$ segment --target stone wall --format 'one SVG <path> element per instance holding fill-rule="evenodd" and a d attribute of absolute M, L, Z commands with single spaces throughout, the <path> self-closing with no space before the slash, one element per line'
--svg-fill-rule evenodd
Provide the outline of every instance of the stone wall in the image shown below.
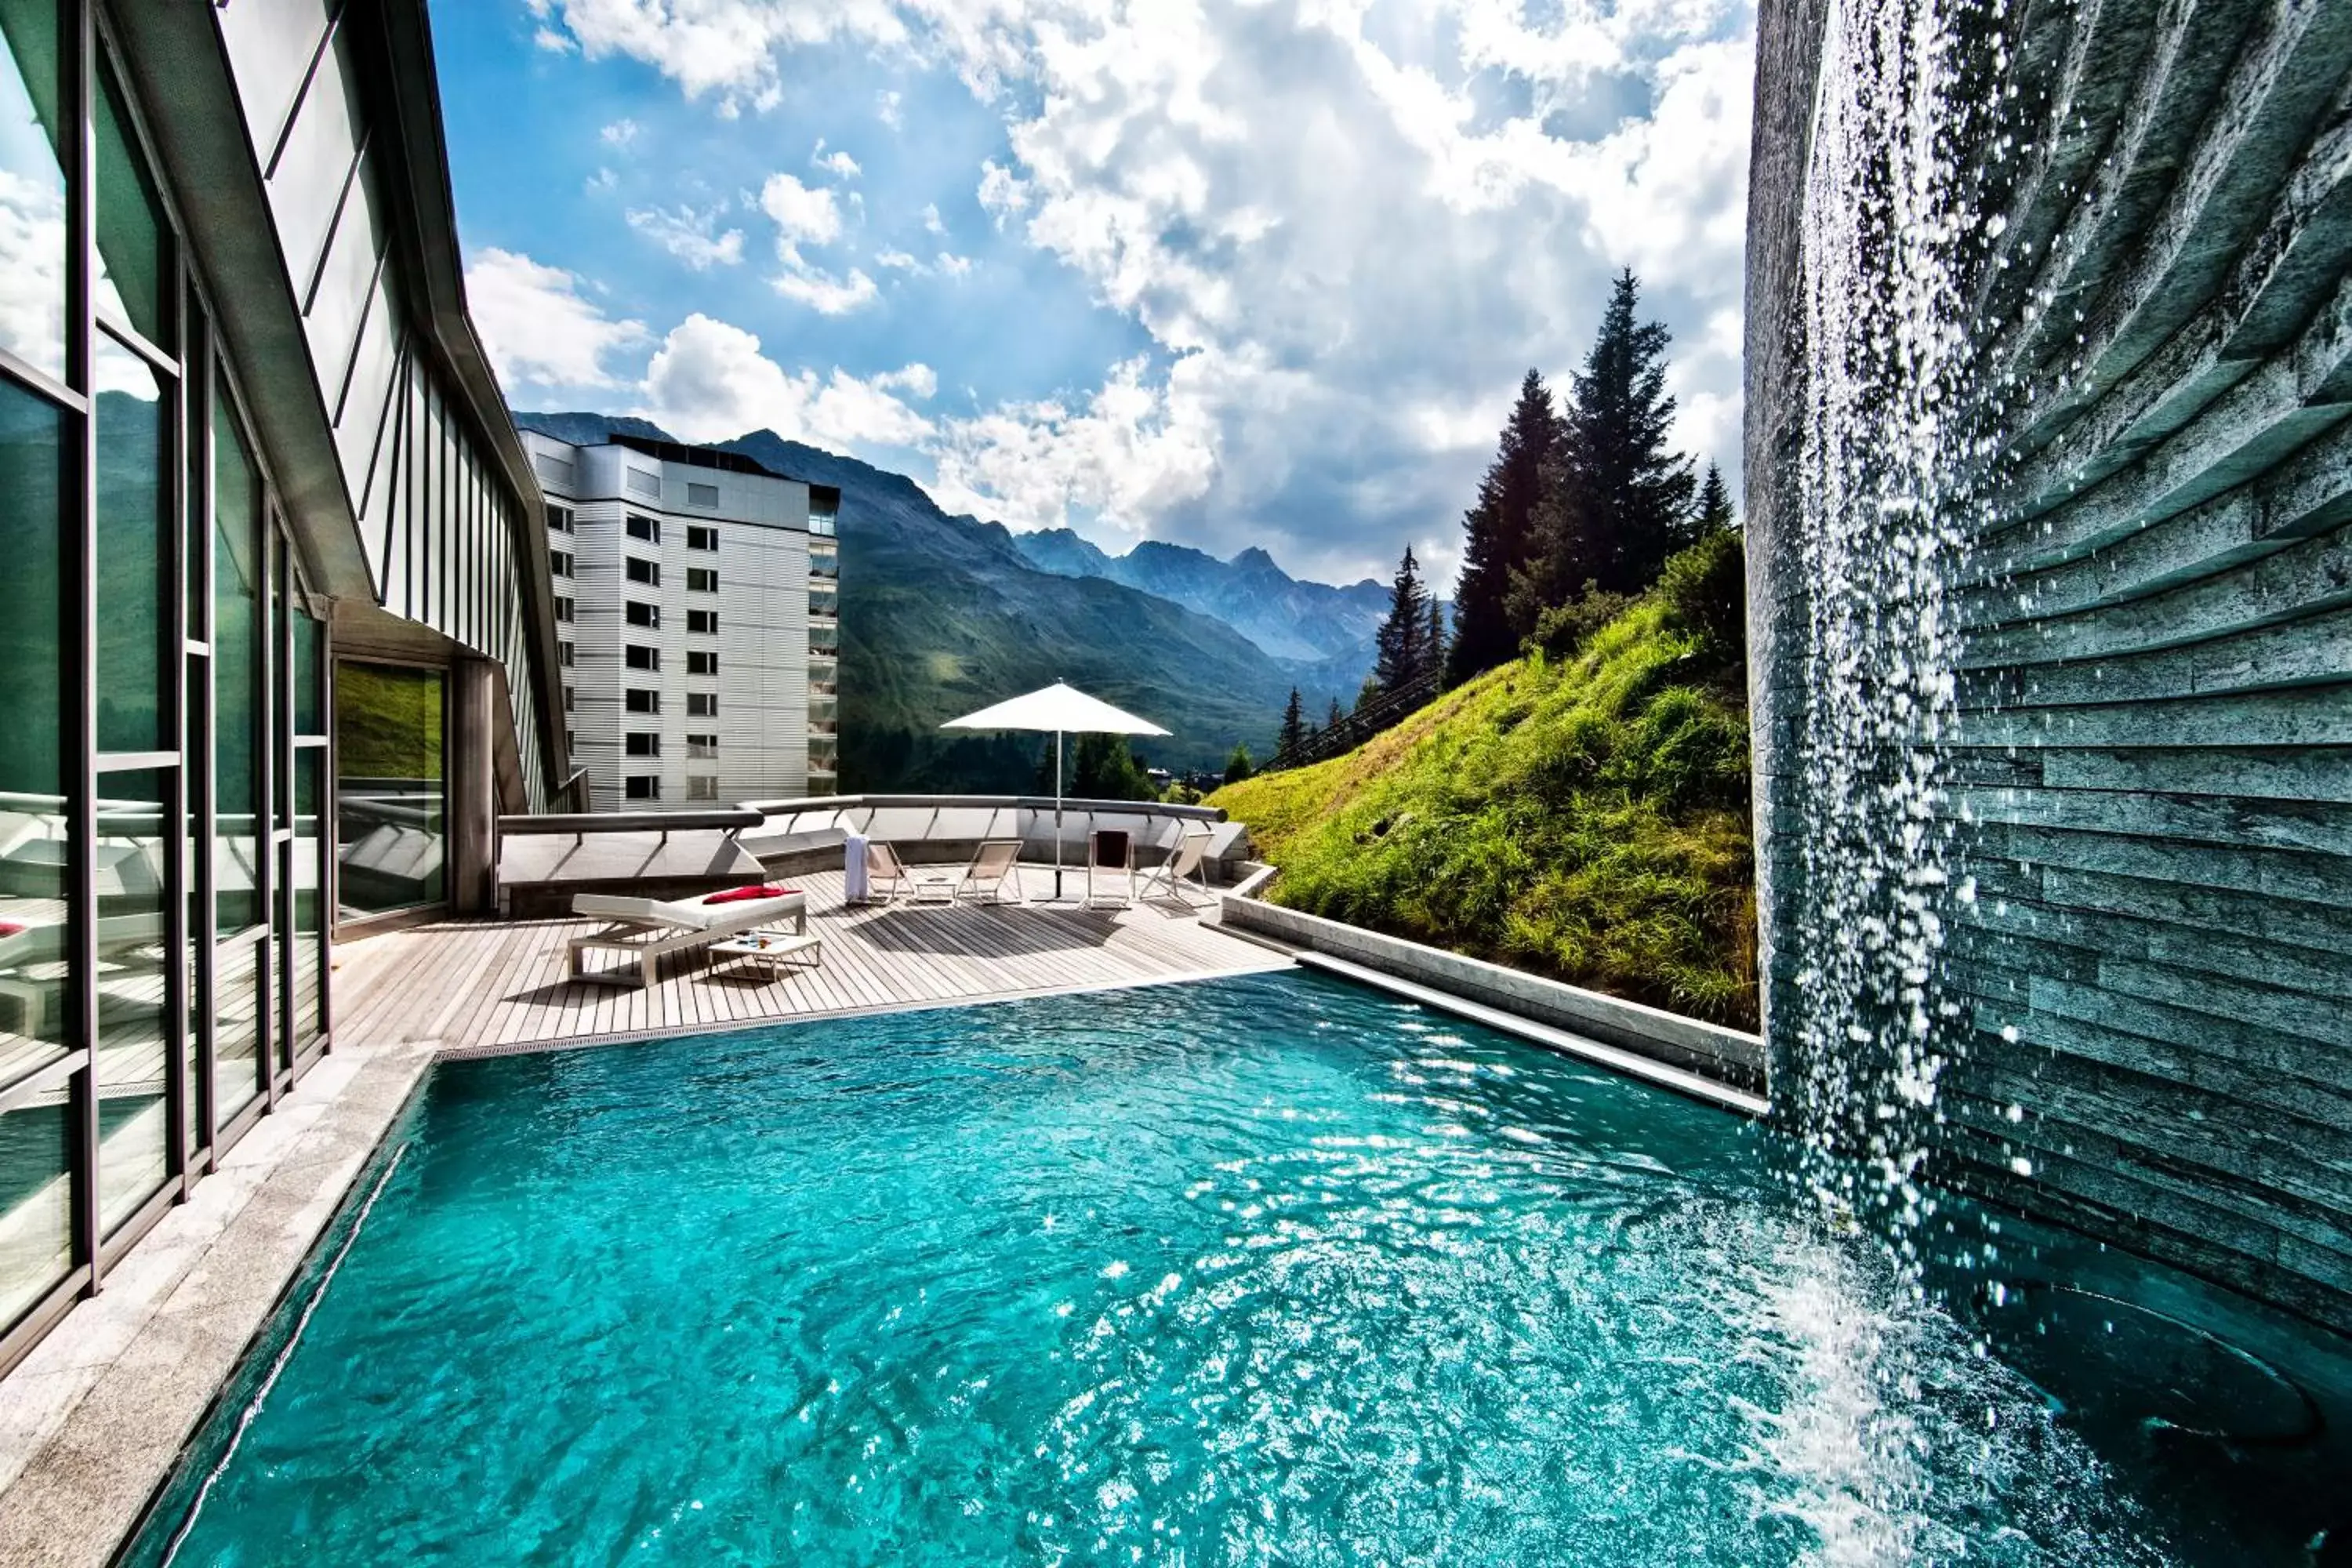
<path fill-rule="evenodd" d="M 2159 5 L 2149 0 L 2030 0 L 2009 5 L 2002 71 L 2021 107 L 1991 188 L 2005 221 L 1969 324 L 1985 382 L 2041 388 L 2001 425 L 1999 521 L 1964 552 L 1953 600 L 1966 631 L 1958 742 L 1946 755 L 1947 800 L 1978 895 L 1943 950 L 1948 982 L 1962 1002 L 1933 1172 L 1943 1182 L 2167 1260 L 2352 1331 L 2352 6 L 2318 0 Z M 1747 468 L 1761 909 L 1776 1086 L 1790 1041 L 1776 1025 L 1804 967 L 1806 893 L 1790 829 L 1807 722 L 1794 462 L 1808 363 L 1799 295 L 1808 134 L 1826 8 L 1823 0 L 1766 0 L 1761 8 L 1749 231 Z"/>

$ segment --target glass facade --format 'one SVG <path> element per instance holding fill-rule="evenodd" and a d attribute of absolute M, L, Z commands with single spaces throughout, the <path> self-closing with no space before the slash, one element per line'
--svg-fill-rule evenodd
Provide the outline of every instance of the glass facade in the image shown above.
<path fill-rule="evenodd" d="M 0 1359 L 11 1359 L 47 1315 L 91 1284 L 291 1079 L 325 1037 L 329 638 L 270 497 L 128 100 L 79 6 L 0 0 L 0 558 L 10 596 L 0 627 Z"/>

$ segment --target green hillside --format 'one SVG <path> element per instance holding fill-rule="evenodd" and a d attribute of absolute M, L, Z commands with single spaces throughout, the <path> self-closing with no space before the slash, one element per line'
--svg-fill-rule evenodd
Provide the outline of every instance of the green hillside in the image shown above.
<path fill-rule="evenodd" d="M 1562 655 L 1532 654 L 1475 679 L 1357 751 L 1318 765 L 1231 784 L 1210 798 L 1249 825 L 1262 857 L 1282 868 L 1270 895 L 1282 904 L 1721 1023 L 1754 1028 L 1757 1019 L 1748 732 L 1742 668 L 1721 629 L 1731 617 L 1689 599 L 1690 572 L 1620 615 Z"/>

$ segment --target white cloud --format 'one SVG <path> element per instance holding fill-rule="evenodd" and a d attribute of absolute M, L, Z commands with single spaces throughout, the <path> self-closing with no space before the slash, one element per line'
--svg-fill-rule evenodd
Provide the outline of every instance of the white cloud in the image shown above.
<path fill-rule="evenodd" d="M 792 51 L 830 41 L 891 61 L 953 70 L 1000 117 L 1006 144 L 981 165 L 975 195 L 1000 233 L 1060 260 L 1100 305 L 1136 322 L 1153 349 L 1061 397 L 1011 404 L 944 423 L 929 439 L 961 505 L 1024 523 L 1063 520 L 1119 536 L 1146 531 L 1221 552 L 1263 542 L 1288 566 L 1345 576 L 1386 568 L 1403 542 L 1449 538 L 1527 365 L 1559 385 L 1580 362 L 1617 267 L 1641 275 L 1645 310 L 1671 327 L 1678 441 L 1738 477 L 1741 289 L 1753 0 L 546 0 L 584 54 L 626 53 L 725 110 L 759 108 L 803 67 Z M 781 294 L 819 310 L 856 310 L 877 292 L 866 272 L 828 270 L 802 253 L 839 241 L 851 217 L 831 195 L 779 174 L 761 195 L 778 228 Z M 877 272 L 953 276 L 964 268 L 934 206 L 923 217 L 940 245 L 888 247 L 868 263 Z M 875 113 L 890 126 L 911 106 L 886 91 Z"/>
<path fill-rule="evenodd" d="M 625 118 L 604 126 L 600 133 L 601 139 L 605 144 L 615 147 L 624 147 L 633 142 L 639 133 L 641 127 L 632 119 Z"/>
<path fill-rule="evenodd" d="M 612 388 L 625 384 L 606 362 L 611 356 L 642 345 L 650 337 L 641 321 L 614 320 L 581 292 L 581 279 L 566 270 L 539 264 L 525 255 L 488 247 L 477 256 L 466 270 L 467 298 L 488 353 L 509 388 L 525 384 L 570 388 Z"/>
<path fill-rule="evenodd" d="M 701 212 L 683 205 L 676 209 L 630 209 L 625 216 L 630 226 L 655 241 L 691 268 L 699 271 L 716 265 L 735 265 L 741 260 L 744 237 L 740 229 L 718 230 L 718 221 L 727 207 L 723 202 Z"/>
<path fill-rule="evenodd" d="M 789 173 L 772 174 L 763 185 L 760 196 L 761 207 L 778 226 L 780 246 L 794 247 L 803 243 L 825 245 L 840 237 L 842 218 L 835 193 L 829 188 L 807 186 Z"/>
<path fill-rule="evenodd" d="M 933 373 L 920 363 L 864 380 L 835 368 L 824 378 L 810 371 L 788 372 L 761 352 L 759 339 L 739 328 L 695 312 L 669 332 L 650 361 L 643 388 L 646 416 L 688 440 L 719 440 L 765 426 L 790 439 L 850 449 L 914 446 L 932 434 L 933 425 L 898 395 L 900 390 L 927 398 L 937 386 Z"/>
<path fill-rule="evenodd" d="M 600 167 L 583 182 L 584 193 L 593 195 L 608 194 L 617 187 L 617 176 L 614 171 L 608 167 Z"/>
<path fill-rule="evenodd" d="M 944 237 L 949 231 L 936 204 L 927 204 L 922 210 L 921 216 L 926 231 L 933 235 Z"/>
<path fill-rule="evenodd" d="M 975 263 L 971 258 L 941 250 L 936 257 L 934 265 L 942 275 L 951 278 L 961 278 L 967 275 L 973 269 Z"/>
<path fill-rule="evenodd" d="M 561 54 L 573 51 L 578 47 L 572 39 L 561 32 L 542 26 L 535 30 L 533 39 L 535 47 L 543 51 Z"/>
<path fill-rule="evenodd" d="M 805 264 L 790 264 L 770 280 L 778 294 L 827 316 L 845 315 L 877 300 L 879 289 L 870 276 L 857 268 L 842 277 Z"/>
<path fill-rule="evenodd" d="M 876 113 L 877 119 L 885 127 L 896 131 L 903 126 L 902 94 L 896 90 L 887 90 L 877 94 Z"/>
<path fill-rule="evenodd" d="M 980 205 L 995 218 L 998 227 L 1002 229 L 1009 218 L 1026 210 L 1029 205 L 1029 186 L 1007 168 L 991 159 L 983 162 L 982 180 L 976 191 Z"/>
<path fill-rule="evenodd" d="M 820 137 L 812 153 L 811 162 L 813 167 L 827 171 L 841 178 L 851 179 L 858 177 L 862 172 L 858 162 L 845 150 L 837 149 L 827 153 L 825 141 Z"/>

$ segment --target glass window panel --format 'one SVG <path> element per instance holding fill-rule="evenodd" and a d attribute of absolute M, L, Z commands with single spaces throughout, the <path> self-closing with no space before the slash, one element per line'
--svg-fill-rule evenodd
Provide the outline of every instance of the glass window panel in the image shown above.
<path fill-rule="evenodd" d="M 320 714 L 322 622 L 298 605 L 293 616 L 293 660 L 290 674 L 293 685 L 294 709 L 293 731 L 297 736 L 322 734 Z"/>
<path fill-rule="evenodd" d="M 168 555 L 173 535 L 163 518 L 168 491 L 162 462 L 167 447 L 168 385 L 144 361 L 101 331 L 97 334 L 97 491 L 99 748 L 102 751 L 154 751 L 167 748 L 163 694 L 166 666 L 163 630 L 167 621 Z"/>
<path fill-rule="evenodd" d="M 101 68 L 94 123 L 97 181 L 96 216 L 99 261 L 95 295 L 101 309 L 109 309 L 154 344 L 170 349 L 172 273 L 168 258 L 168 233 L 142 158 L 131 134 L 122 96 L 110 70 Z"/>
<path fill-rule="evenodd" d="M 163 918 L 170 840 L 163 810 L 167 776 L 159 771 L 106 773 L 99 779 L 98 833 L 93 868 L 97 902 L 97 1079 L 100 1102 L 100 1202 L 103 1231 L 110 1233 L 165 1181 L 169 1128 L 165 1099 L 167 954 Z"/>
<path fill-rule="evenodd" d="M 5 562 L 8 605 L 0 620 L 0 714 L 5 718 L 6 743 L 0 746 L 0 1082 L 9 1081 L 63 1056 L 66 1033 L 67 818 L 60 732 L 64 711 L 61 647 L 65 623 L 61 574 L 68 529 L 61 510 L 60 479 L 68 419 L 58 409 L 6 382 L 0 382 L 0 562 Z"/>
<path fill-rule="evenodd" d="M 0 1231 L 8 1240 L 0 1249 L 0 1329 L 11 1324 L 64 1277 L 70 1267 L 71 1183 L 68 1167 L 71 1145 L 69 1110 L 62 1089 L 54 1097 L 0 1114 Z"/>
<path fill-rule="evenodd" d="M 262 520 L 258 477 L 224 400 L 215 411 L 214 437 L 214 680 L 215 800 L 215 877 L 217 933 L 224 942 L 260 923 L 257 822 L 259 775 L 259 685 L 262 664 Z"/>
<path fill-rule="evenodd" d="M 443 676 L 437 671 L 345 661 L 335 665 L 335 718 L 339 775 L 336 787 L 339 904 L 341 919 L 437 903 L 444 900 Z"/>
<path fill-rule="evenodd" d="M 315 1040 L 320 1027 L 321 901 L 324 838 L 320 809 L 324 748 L 305 748 L 295 752 L 293 836 L 288 846 L 284 884 L 290 905 L 287 924 L 290 952 L 289 994 L 292 1003 L 293 1033 L 287 1042 L 288 1052 L 298 1051 Z"/>
<path fill-rule="evenodd" d="M 65 318 L 67 278 L 66 189 L 56 132 L 64 87 L 58 6 L 53 0 L 0 0 L 0 345 L 61 382 L 65 376 Z"/>
<path fill-rule="evenodd" d="M 237 940 L 223 940 L 216 948 L 215 986 L 214 1098 L 215 1128 L 224 1127 L 261 1091 L 260 1028 L 268 998 L 265 956 L 267 945 L 257 930 Z"/>

